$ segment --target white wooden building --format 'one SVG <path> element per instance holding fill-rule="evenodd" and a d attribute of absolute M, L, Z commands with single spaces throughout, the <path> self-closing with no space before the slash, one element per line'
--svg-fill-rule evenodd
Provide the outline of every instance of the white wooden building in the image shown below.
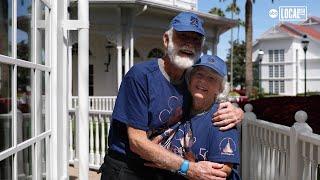
<path fill-rule="evenodd" d="M 306 21 L 299 24 L 287 23 L 283 23 L 271 28 L 260 36 L 256 41 L 253 47 L 253 61 L 258 61 L 258 53 L 261 49 L 264 53 L 260 66 L 261 72 L 260 76 L 261 82 L 261 86 L 265 93 L 269 93 L 283 95 L 295 95 L 299 93 L 304 93 L 304 51 L 301 43 L 303 35 L 307 35 L 309 42 L 309 44 L 306 56 L 306 87 L 307 85 L 306 92 L 319 92 L 320 90 L 320 18 L 316 17 L 311 17 Z"/>
<path fill-rule="evenodd" d="M 171 19 L 180 12 L 185 10 L 192 11 L 199 15 L 205 21 L 206 41 L 204 50 L 204 54 L 209 50 L 216 54 L 220 35 L 235 25 L 235 21 L 210 14 L 197 11 L 197 0 L 158 0 L 112 1 L 90 0 L 90 41 L 89 45 L 90 49 L 90 88 L 89 92 L 91 96 L 113 96 L 117 95 L 118 88 L 121 82 L 122 77 L 129 69 L 133 64 L 150 59 L 151 57 L 158 56 L 164 53 L 162 35 L 168 28 Z M 74 55 L 72 70 L 72 95 L 77 97 L 77 55 Z M 76 43 L 75 39 L 72 43 Z"/>

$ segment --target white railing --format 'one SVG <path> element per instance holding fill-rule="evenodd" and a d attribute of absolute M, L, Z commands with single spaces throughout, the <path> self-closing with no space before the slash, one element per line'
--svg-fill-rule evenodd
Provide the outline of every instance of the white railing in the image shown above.
<path fill-rule="evenodd" d="M 242 174 L 242 179 L 263 180 L 275 179 L 286 180 L 313 180 L 320 179 L 319 175 L 320 153 L 320 135 L 313 134 L 311 129 L 306 122 L 307 118 L 307 114 L 303 111 L 298 111 L 295 116 L 296 123 L 291 127 L 284 126 L 256 119 L 256 115 L 252 112 L 253 107 L 249 103 L 245 107 L 245 118 L 242 124 L 242 160 L 241 164 Z"/>
<path fill-rule="evenodd" d="M 98 170 L 102 163 L 104 158 L 107 147 L 107 139 L 110 126 L 111 115 L 111 111 L 91 110 L 89 112 L 89 154 L 89 167 L 92 169 Z M 77 166 L 78 160 L 79 152 L 77 134 L 82 132 L 77 128 L 77 118 L 78 110 L 70 110 L 69 113 L 69 163 Z"/>
<path fill-rule="evenodd" d="M 101 111 L 112 112 L 113 110 L 116 98 L 116 96 L 90 96 L 89 99 L 89 110 L 92 111 Z M 75 110 L 78 105 L 78 97 L 74 96 L 73 95 L 71 99 L 70 110 Z"/>

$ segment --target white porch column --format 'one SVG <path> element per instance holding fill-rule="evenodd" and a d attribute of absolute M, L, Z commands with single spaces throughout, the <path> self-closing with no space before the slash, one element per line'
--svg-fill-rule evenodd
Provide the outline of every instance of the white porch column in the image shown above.
<path fill-rule="evenodd" d="M 212 44 L 212 48 L 211 49 L 212 55 L 217 55 L 217 48 L 219 41 L 219 30 L 217 29 L 215 29 L 213 33 L 214 35 Z"/>
<path fill-rule="evenodd" d="M 118 24 L 119 22 L 118 26 L 117 43 L 117 81 L 118 89 L 119 89 L 121 84 L 122 78 L 122 31 L 121 18 L 122 20 L 121 15 L 121 8 L 118 8 L 118 18 L 119 16 Z"/>
<path fill-rule="evenodd" d="M 133 33 L 133 29 L 132 25 L 133 27 L 133 23 L 130 28 L 130 66 L 131 68 L 134 64 L 134 39 Z"/>
<path fill-rule="evenodd" d="M 130 45 L 130 40 L 128 36 L 127 27 L 126 29 L 125 44 L 125 60 L 124 64 L 125 66 L 124 73 L 126 74 L 129 70 L 129 61 Z"/>
<path fill-rule="evenodd" d="M 133 29 L 135 17 L 134 15 L 134 11 L 132 9 L 132 13 L 130 15 L 131 18 L 130 19 L 129 29 L 130 39 L 130 63 L 129 61 L 130 69 L 134 64 L 134 38 Z"/>
<path fill-rule="evenodd" d="M 72 106 L 72 46 L 73 45 L 69 44 L 68 49 L 68 111 Z"/>
<path fill-rule="evenodd" d="M 89 78 L 89 28 L 81 28 L 78 33 L 78 86 L 79 106 L 79 117 L 78 121 L 79 125 L 79 130 L 81 130 L 81 133 L 79 133 L 79 180 L 88 180 L 89 166 L 89 124 L 88 120 L 89 116 L 89 106 L 88 102 L 89 96 L 88 90 Z M 78 0 L 78 18 L 80 22 L 84 22 L 89 24 L 89 4 L 88 0 Z"/>
<path fill-rule="evenodd" d="M 212 51 L 212 55 L 217 55 L 217 48 L 219 41 L 219 37 L 218 37 L 214 38 L 214 39 L 211 51 Z"/>
<path fill-rule="evenodd" d="M 68 15 L 67 8 L 69 3 L 66 1 L 52 1 L 52 7 L 50 12 L 52 16 L 52 22 L 50 30 L 52 33 L 49 41 L 50 45 L 51 53 L 48 55 L 52 58 L 51 61 L 52 71 L 51 75 L 52 79 L 52 82 L 49 93 L 49 96 L 51 96 L 51 109 L 52 115 L 50 112 L 51 120 L 52 134 L 50 148 L 50 159 L 51 163 L 49 167 L 51 172 L 48 179 L 68 179 L 68 128 L 67 91 L 67 75 L 68 77 L 67 69 L 67 43 L 64 38 L 68 37 L 67 30 L 63 27 L 62 22 L 68 19 Z"/>
<path fill-rule="evenodd" d="M 119 89 L 121 84 L 122 78 L 122 43 L 118 41 L 117 42 L 117 79 L 118 89 Z M 119 38 L 118 36 L 118 39 L 120 38 L 121 40 L 121 35 L 118 34 Z"/>
<path fill-rule="evenodd" d="M 131 64 L 133 60 L 132 55 L 132 49 L 131 49 L 133 45 L 132 33 L 133 19 L 133 9 L 129 8 L 128 8 L 123 11 L 125 12 L 122 12 L 124 21 L 123 21 L 125 25 L 124 24 L 125 40 L 125 63 L 125 72 L 123 73 L 127 73 L 132 65 Z"/>

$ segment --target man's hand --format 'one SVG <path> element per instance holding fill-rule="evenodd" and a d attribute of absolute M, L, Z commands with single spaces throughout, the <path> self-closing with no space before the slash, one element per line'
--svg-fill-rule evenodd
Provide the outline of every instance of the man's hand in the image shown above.
<path fill-rule="evenodd" d="M 222 167 L 225 165 L 207 161 L 200 161 L 195 163 L 194 162 L 190 162 L 189 169 L 187 172 L 187 175 L 189 179 L 200 180 L 225 180 L 227 177 L 227 173 L 222 171 Z"/>
<path fill-rule="evenodd" d="M 241 123 L 241 122 L 244 117 L 244 113 L 241 108 L 238 108 L 234 106 L 229 102 L 222 102 L 224 103 L 220 103 L 217 111 L 213 116 L 214 125 L 221 127 L 218 129 L 223 130 L 227 130 L 237 125 L 235 124 Z"/>

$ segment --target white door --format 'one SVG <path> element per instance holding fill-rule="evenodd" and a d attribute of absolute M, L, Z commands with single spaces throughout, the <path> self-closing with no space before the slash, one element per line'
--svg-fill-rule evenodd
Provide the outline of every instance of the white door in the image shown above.
<path fill-rule="evenodd" d="M 51 31 L 50 26 L 51 22 L 50 5 L 48 0 L 1 0 L 0 5 L 0 179 L 16 180 L 17 179 L 50 179 L 50 163 L 51 125 L 51 117 L 50 113 L 51 105 L 50 98 L 51 88 L 51 60 L 50 55 Z"/>

